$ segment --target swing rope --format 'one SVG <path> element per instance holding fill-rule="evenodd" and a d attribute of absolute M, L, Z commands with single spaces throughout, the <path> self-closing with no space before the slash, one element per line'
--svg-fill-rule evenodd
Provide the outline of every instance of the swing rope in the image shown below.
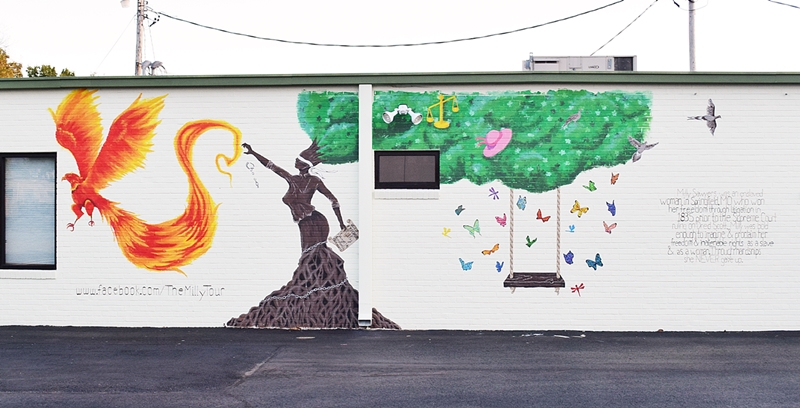
<path fill-rule="evenodd" d="M 509 279 L 513 279 L 514 273 L 514 266 L 513 261 L 514 257 L 514 253 L 513 249 L 514 245 L 514 204 L 513 200 L 514 196 L 514 190 L 510 188 L 510 198 L 509 202 L 510 206 L 509 234 L 510 238 L 509 247 Z"/>
<path fill-rule="evenodd" d="M 514 194 L 514 190 L 510 188 L 509 199 L 509 273 L 508 278 L 513 280 L 514 274 Z M 560 269 L 561 263 L 561 251 L 560 247 L 561 239 L 561 199 L 560 188 L 557 188 L 556 227 L 557 225 L 556 240 L 556 275 L 557 279 L 561 279 Z M 559 288 L 556 288 L 556 292 L 559 293 Z M 512 286 L 512 294 L 515 288 Z"/>
<path fill-rule="evenodd" d="M 561 258 L 560 245 L 561 225 L 560 223 L 561 219 L 560 215 L 561 211 L 561 203 L 560 186 L 557 189 L 557 210 L 556 214 L 557 218 L 557 237 L 556 244 L 557 248 L 556 253 L 556 275 L 558 279 L 561 279 L 560 269 L 561 261 L 560 263 Z"/>

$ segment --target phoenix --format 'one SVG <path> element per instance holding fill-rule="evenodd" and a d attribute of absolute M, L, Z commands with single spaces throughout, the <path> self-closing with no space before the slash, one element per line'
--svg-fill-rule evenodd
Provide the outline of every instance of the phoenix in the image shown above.
<path fill-rule="evenodd" d="M 187 203 L 183 214 L 162 223 L 150 224 L 141 219 L 134 213 L 121 208 L 120 204 L 103 197 L 101 191 L 135 170 L 144 167 L 144 162 L 153 145 L 152 140 L 159 122 L 158 116 L 164 106 L 166 95 L 143 99 L 141 93 L 133 103 L 114 119 L 104 140 L 95 90 L 74 90 L 66 96 L 55 111 L 50 110 L 57 129 L 55 133 L 58 143 L 72 154 L 78 167 L 78 173 L 66 173 L 61 180 L 69 181 L 73 203 L 71 207 L 77 219 L 66 226 L 73 232 L 77 221 L 87 214 L 90 226 L 94 225 L 94 210 L 99 211 L 101 217 L 110 225 L 118 245 L 126 258 L 138 267 L 157 272 L 174 271 L 185 275 L 181 268 L 206 253 L 211 246 L 217 225 L 217 206 L 192 165 L 192 151 L 195 143 L 202 134 L 211 129 L 228 130 L 233 136 L 233 158 L 219 153 L 216 158 L 217 170 L 232 177 L 220 167 L 220 158 L 230 167 L 241 155 L 241 132 L 229 123 L 216 120 L 200 120 L 187 123 L 178 131 L 174 141 L 177 159 L 188 179 L 188 192 Z"/>

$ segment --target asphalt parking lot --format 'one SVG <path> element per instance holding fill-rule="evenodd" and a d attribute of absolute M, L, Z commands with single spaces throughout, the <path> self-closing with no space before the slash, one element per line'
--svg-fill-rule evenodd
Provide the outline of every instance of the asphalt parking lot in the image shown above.
<path fill-rule="evenodd" d="M 0 327 L 0 407 L 361 407 L 432 407 L 611 406 L 760 407 L 800 406 L 800 332 L 717 333 L 633 333 L 510 331 L 402 331 L 338 330 L 300 331 L 231 329 L 148 329 L 28 327 Z"/>

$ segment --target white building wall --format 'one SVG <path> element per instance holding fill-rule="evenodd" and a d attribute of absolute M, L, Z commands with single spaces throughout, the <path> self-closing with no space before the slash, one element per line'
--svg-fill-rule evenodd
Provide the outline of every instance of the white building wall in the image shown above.
<path fill-rule="evenodd" d="M 441 186 L 437 199 L 372 199 L 372 244 L 371 305 L 404 329 L 629 330 L 797 330 L 799 277 L 794 269 L 798 223 L 796 174 L 798 149 L 796 112 L 800 111 L 800 85 L 545 84 L 541 85 L 458 85 L 399 87 L 374 86 L 375 93 L 390 91 L 492 94 L 496 92 L 567 90 L 649 92 L 651 117 L 645 140 L 659 145 L 645 152 L 641 161 L 585 171 L 559 192 L 536 193 L 510 189 L 497 180 L 479 186 L 465 180 Z M 72 233 L 65 228 L 74 218 L 68 182 L 59 181 L 57 193 L 57 267 L 56 271 L 0 270 L 0 325 L 216 327 L 249 310 L 292 277 L 300 250 L 298 230 L 282 200 L 287 183 L 245 155 L 232 167 L 233 185 L 212 166 L 217 153 L 231 154 L 231 135 L 224 131 L 212 131 L 202 136 L 194 150 L 194 166 L 219 207 L 214 247 L 182 269 L 187 276 L 174 272 L 153 272 L 136 267 L 123 256 L 108 224 L 96 214 L 93 228 L 84 215 Z M 177 130 L 186 122 L 202 119 L 222 119 L 241 129 L 244 142 L 290 171 L 296 155 L 310 144 L 297 119 L 297 98 L 303 87 L 180 88 L 100 89 L 97 93 L 104 128 L 141 93 L 147 98 L 167 94 L 153 148 L 142 168 L 122 178 L 101 193 L 152 224 L 171 219 L 184 211 L 187 182 L 176 160 L 172 142 Z M 0 152 L 57 152 L 57 177 L 78 170 L 73 156 L 56 142 L 49 108 L 55 109 L 70 90 L 23 90 L 0 91 Z M 509 227 L 495 222 L 522 195 L 527 197 L 527 209 L 514 209 L 514 271 L 561 272 L 565 288 L 505 288 L 503 284 L 510 266 Z M 331 166 L 324 182 L 341 202 L 343 217 L 359 224 L 359 163 Z M 757 215 L 757 221 L 707 220 L 679 222 L 686 209 Z M 338 253 L 344 259 L 349 281 L 359 291 L 359 245 Z M 723 232 L 721 252 L 707 244 L 676 246 L 682 232 L 708 241 L 708 231 Z M 703 122 L 686 119 L 704 113 L 710 97 L 722 117 L 713 137 Z M 334 225 L 335 218 L 329 202 L 318 194 L 313 203 Z M 580 218 L 569 212 L 575 200 L 591 209 Z M 358 86 L 327 86 L 311 90 L 357 92 Z M 463 227 L 480 219 L 481 233 L 472 238 Z M 593 271 L 585 262 L 600 253 L 604 264 Z M 584 112 L 580 121 L 603 118 L 603 113 Z M 602 221 L 618 223 L 610 235 L 604 231 Z M 611 217 L 605 202 L 615 201 L 618 213 Z M 552 219 L 545 223 L 535 218 L 539 208 Z M 562 254 L 572 250 L 575 263 L 567 265 Z M 471 270 L 463 270 L 458 258 L 474 263 Z M 736 240 L 747 252 L 729 251 Z M 582 187 L 594 180 L 596 192 Z M 499 199 L 491 199 L 489 188 L 497 190 Z M 620 174 L 616 184 L 610 185 L 611 174 Z M 482 255 L 496 243 L 499 251 Z M 528 248 L 526 235 L 538 240 Z M 466 209 L 459 216 L 454 213 L 459 204 Z M 124 294 L 125 288 L 135 288 L 136 295 Z M 706 195 L 712 204 L 695 202 Z M 669 199 L 680 199 L 681 205 L 668 204 Z M 560 196 L 560 227 L 556 227 Z"/>

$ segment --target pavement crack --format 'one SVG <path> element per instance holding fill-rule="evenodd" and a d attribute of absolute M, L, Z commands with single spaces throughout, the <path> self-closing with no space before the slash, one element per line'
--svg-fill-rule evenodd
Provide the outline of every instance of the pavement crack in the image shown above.
<path fill-rule="evenodd" d="M 256 364 L 249 370 L 243 373 L 241 377 L 226 389 L 225 394 L 230 397 L 235 399 L 243 403 L 245 407 L 251 407 L 250 403 L 245 399 L 236 395 L 232 391 L 247 380 L 252 376 L 261 371 L 262 367 L 272 360 L 284 346 L 278 346 L 262 361 Z"/>

